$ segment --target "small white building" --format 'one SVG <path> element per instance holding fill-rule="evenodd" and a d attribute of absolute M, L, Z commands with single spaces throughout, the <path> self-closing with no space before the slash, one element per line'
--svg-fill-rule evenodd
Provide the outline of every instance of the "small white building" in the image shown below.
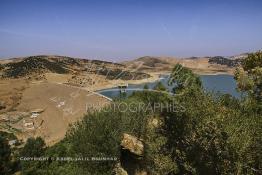
<path fill-rule="evenodd" d="M 37 113 L 32 113 L 30 117 L 31 118 L 36 118 L 41 114 Z"/>
<path fill-rule="evenodd" d="M 31 115 L 30 118 L 37 118 L 40 114 L 41 113 L 45 110 L 43 109 L 36 109 L 31 111 Z"/>
<path fill-rule="evenodd" d="M 32 121 L 27 121 L 23 120 L 24 127 L 27 129 L 35 129 L 34 124 L 34 122 Z"/>
<path fill-rule="evenodd" d="M 126 83 L 122 83 L 118 85 L 118 87 L 120 91 L 120 93 L 125 93 L 126 91 L 127 86 L 128 88 L 128 84 Z"/>

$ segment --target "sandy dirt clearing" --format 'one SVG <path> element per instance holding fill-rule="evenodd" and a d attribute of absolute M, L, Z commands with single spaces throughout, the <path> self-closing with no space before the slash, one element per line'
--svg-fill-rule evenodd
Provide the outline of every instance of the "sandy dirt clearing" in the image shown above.
<path fill-rule="evenodd" d="M 30 136 L 39 136 L 43 137 L 47 144 L 51 145 L 57 142 L 62 139 L 65 135 L 69 125 L 81 119 L 90 107 L 98 108 L 106 105 L 110 103 L 110 101 L 100 96 L 93 94 L 90 95 L 90 92 L 75 87 L 67 86 L 62 84 L 48 83 L 43 83 L 39 84 L 33 84 L 23 93 L 23 97 L 20 104 L 17 108 L 18 111 L 31 111 L 35 109 L 41 109 L 45 110 L 34 120 L 38 120 L 34 123 L 40 124 L 32 131 L 26 133 L 23 137 L 24 140 Z"/>

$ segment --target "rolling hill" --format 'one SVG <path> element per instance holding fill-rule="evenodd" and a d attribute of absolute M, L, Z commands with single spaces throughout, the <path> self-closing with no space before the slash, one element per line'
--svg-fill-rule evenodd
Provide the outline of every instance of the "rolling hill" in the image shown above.
<path fill-rule="evenodd" d="M 126 66 L 121 64 L 109 62 L 108 61 L 92 60 L 83 59 L 67 57 L 63 56 L 56 56 L 41 55 L 37 56 L 32 56 L 21 58 L 17 58 L 6 60 L 0 62 L 0 76 L 3 78 L 21 78 L 32 79 L 30 78 L 37 79 L 45 79 L 45 73 L 68 74 L 79 74 L 83 73 L 94 74 L 98 74 L 104 76 L 109 79 L 117 78 L 118 79 L 129 80 L 130 78 L 137 79 L 142 79 L 150 76 L 146 74 L 138 71 L 127 70 Z M 117 76 L 120 72 L 122 76 Z"/>
<path fill-rule="evenodd" d="M 193 70 L 196 73 L 202 74 L 219 73 L 225 73 L 232 74 L 235 68 L 240 65 L 242 59 L 246 57 L 248 55 L 246 54 L 241 54 L 241 55 L 229 57 L 218 56 L 210 57 L 191 57 L 187 58 L 165 57 L 160 57 L 146 56 L 142 57 L 129 61 L 123 62 L 126 66 L 131 68 L 134 69 L 145 72 L 170 72 L 174 66 L 174 65 L 178 63 Z"/>

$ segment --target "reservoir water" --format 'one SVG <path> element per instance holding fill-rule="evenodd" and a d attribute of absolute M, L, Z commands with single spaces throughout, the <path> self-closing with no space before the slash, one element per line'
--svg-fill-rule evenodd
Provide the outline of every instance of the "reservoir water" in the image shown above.
<path fill-rule="evenodd" d="M 201 78 L 204 88 L 209 91 L 218 92 L 225 94 L 230 94 L 236 97 L 240 97 L 242 95 L 235 89 L 237 88 L 237 84 L 236 81 L 232 75 L 202 75 Z"/>
<path fill-rule="evenodd" d="M 202 81 L 203 85 L 203 86 L 207 91 L 218 92 L 225 94 L 230 94 L 236 97 L 240 97 L 240 93 L 237 92 L 236 87 L 237 86 L 233 76 L 231 75 L 201 75 L 200 77 Z M 174 85 L 169 87 L 168 83 L 169 77 L 168 75 L 164 75 L 160 77 L 160 79 L 154 82 L 145 83 L 137 84 L 129 84 L 127 89 L 126 90 L 126 94 L 127 96 L 131 95 L 134 91 L 142 91 L 146 83 L 149 89 L 153 89 L 159 81 L 171 92 L 174 87 Z M 120 92 L 118 88 L 117 87 L 115 88 L 111 88 L 98 91 L 97 92 L 108 97 L 113 98 L 119 97 L 121 93 Z"/>

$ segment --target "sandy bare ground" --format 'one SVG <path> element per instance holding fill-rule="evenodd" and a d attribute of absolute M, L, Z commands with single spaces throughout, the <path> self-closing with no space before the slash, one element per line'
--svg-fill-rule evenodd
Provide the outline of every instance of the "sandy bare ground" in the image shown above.
<path fill-rule="evenodd" d="M 136 84 L 147 83 L 155 81 L 159 79 L 159 75 L 162 73 L 150 73 L 150 75 L 151 77 L 140 80 L 116 80 L 118 79 L 112 80 L 104 80 L 103 78 L 99 79 L 98 77 L 96 78 L 97 82 L 94 84 L 90 86 L 86 86 L 85 89 L 92 91 L 96 91 L 109 88 L 116 87 L 121 84 Z"/>
<path fill-rule="evenodd" d="M 75 79 L 80 78 L 78 84 L 72 85 L 67 82 L 72 79 L 72 75 L 68 74 L 64 74 L 46 73 L 46 79 L 40 80 L 32 80 L 30 81 L 22 79 L 12 79 L 0 80 L 0 100 L 6 105 L 6 109 L 0 110 L 4 117 L 13 120 L 19 120 L 12 124 L 12 127 L 20 131 L 15 133 L 19 139 L 26 141 L 27 138 L 41 136 L 49 146 L 63 139 L 70 125 L 82 119 L 82 118 L 87 111 L 93 108 L 99 109 L 110 103 L 110 100 L 109 100 L 94 92 L 94 91 L 102 89 L 114 87 L 122 83 L 137 84 L 145 82 L 151 82 L 156 80 L 160 77 L 158 73 L 152 73 L 150 78 L 139 80 L 131 80 L 127 81 L 119 80 L 108 80 L 104 76 L 92 74 L 86 75 L 83 74 L 73 78 Z M 30 117 L 33 110 L 42 108 L 43 112 L 35 118 Z M 80 82 L 86 78 L 91 79 L 93 83 L 91 84 L 84 84 Z M 25 127 L 25 123 L 33 123 L 34 123 L 33 129 L 29 129 Z M 24 113 L 26 113 L 26 117 L 23 116 L 20 120 L 17 119 Z M 4 121 L 0 121 L 1 126 L 5 126 Z M 12 133 L 15 130 L 11 130 Z"/>
<path fill-rule="evenodd" d="M 95 107 L 97 108 L 102 107 L 109 103 L 108 100 L 100 96 L 91 93 L 85 90 L 60 84 L 48 83 L 41 83 L 37 84 L 32 84 L 29 88 L 24 91 L 22 100 L 19 106 L 17 107 L 17 111 L 31 111 L 35 109 L 42 109 L 44 110 L 35 120 L 36 125 L 34 130 L 31 130 L 20 135 L 23 140 L 31 136 L 35 137 L 39 136 L 43 137 L 47 144 L 51 145 L 57 142 L 62 139 L 65 135 L 69 125 L 81 119 L 90 107 Z"/>
<path fill-rule="evenodd" d="M 13 109 L 19 104 L 22 98 L 23 91 L 27 88 L 29 87 L 29 82 L 25 80 L 0 80 L 0 101 L 5 107 L 4 109 L 0 110 L 0 114 Z"/>
<path fill-rule="evenodd" d="M 157 81 L 155 80 L 159 79 L 159 75 L 163 74 L 165 72 L 151 72 L 149 78 L 147 78 L 139 80 L 123 80 L 119 79 L 107 80 L 105 76 L 94 74 L 83 74 L 79 75 L 76 77 L 72 78 L 72 75 L 68 74 L 64 74 L 46 73 L 46 81 L 52 83 L 67 84 L 73 86 L 82 87 L 87 90 L 91 91 L 95 91 L 109 88 L 116 87 L 120 84 L 126 83 L 129 84 L 139 84 L 143 83 Z M 90 80 L 90 82 L 88 83 L 84 83 L 88 80 Z M 38 83 L 37 81 L 33 83 Z"/>
<path fill-rule="evenodd" d="M 224 65 L 212 64 L 211 65 L 208 61 L 208 58 L 200 58 L 195 60 L 189 59 L 187 59 L 179 60 L 179 63 L 188 68 L 192 69 L 195 73 L 203 75 L 204 74 L 233 74 L 234 70 L 234 68 L 230 68 Z"/>

